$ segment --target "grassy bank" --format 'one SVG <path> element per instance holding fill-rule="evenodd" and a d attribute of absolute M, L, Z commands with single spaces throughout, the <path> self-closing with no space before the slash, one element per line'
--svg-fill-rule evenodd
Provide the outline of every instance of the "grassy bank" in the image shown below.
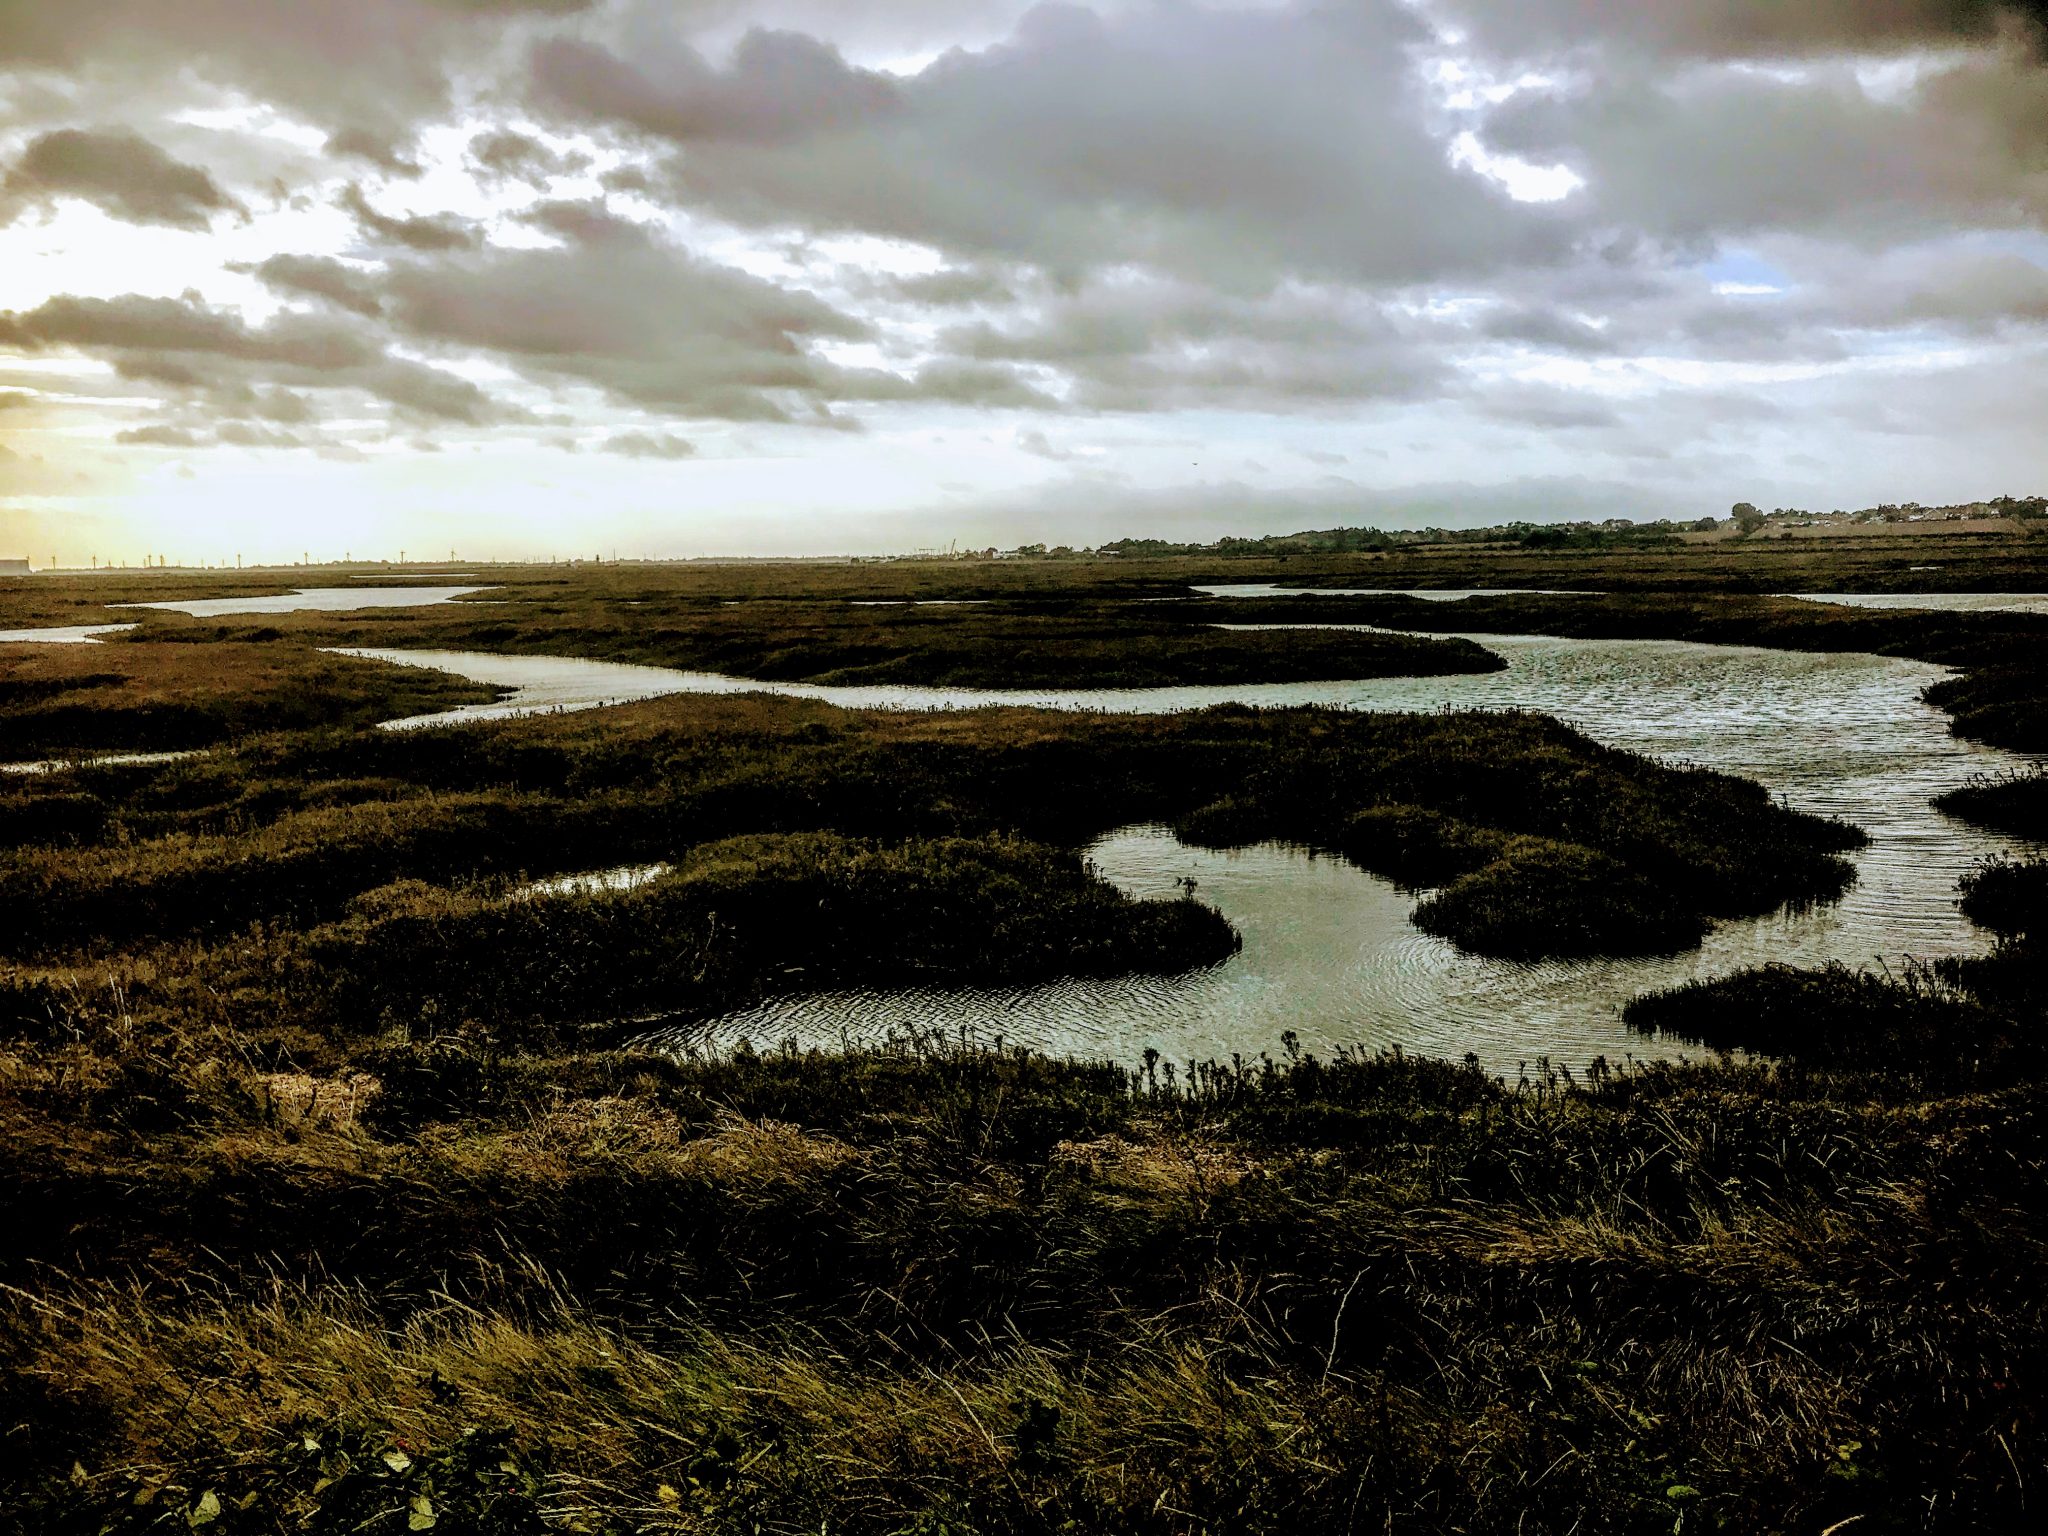
<path fill-rule="evenodd" d="M 7 758 L 58 757 L 102 751 L 156 751 L 200 748 L 247 736 L 290 730 L 360 727 L 377 721 L 492 700 L 497 692 L 444 674 L 326 655 L 307 647 L 262 642 L 144 645 L 115 640 L 87 645 L 0 646 L 0 755 Z"/>
<path fill-rule="evenodd" d="M 385 1078 L 305 1083 L 223 1060 L 173 1113 L 92 1088 L 153 1047 L 88 1008 L 52 1044 L 16 1043 L 6 1084 L 8 1281 L 2 1383 L 17 1465 L 6 1515 L 41 1530 L 144 1530 L 208 1515 L 219 1530 L 402 1528 L 421 1505 L 458 1530 L 1136 1531 L 1819 1529 L 1849 1518 L 1874 1531 L 2010 1527 L 2043 1451 L 2040 1200 L 2036 1089 L 1890 1109 L 1857 1079 L 1714 1067 L 1512 1088 L 1456 1066 L 1383 1058 L 1148 1073 L 973 1050 L 680 1063 L 654 1058 L 384 1057 Z"/>
<path fill-rule="evenodd" d="M 1905 964 L 1898 974 L 1854 971 L 1838 964 L 1815 970 L 1774 964 L 1636 999 L 1624 1010 L 1627 1021 L 1638 1029 L 1724 1050 L 1746 1050 L 1795 1060 L 1815 1069 L 1882 1073 L 1933 1092 L 1990 1086 L 2048 1075 L 2048 1040 L 2040 1030 L 2048 1000 L 2048 861 L 1992 859 L 1974 869 L 1959 884 L 1959 907 L 1973 922 L 1999 936 L 1987 955 L 1942 957 L 1931 965 Z"/>

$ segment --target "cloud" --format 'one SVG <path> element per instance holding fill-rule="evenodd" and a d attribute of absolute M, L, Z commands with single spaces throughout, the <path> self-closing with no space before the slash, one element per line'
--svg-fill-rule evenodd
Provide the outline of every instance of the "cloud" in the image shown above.
<path fill-rule="evenodd" d="M 108 362 L 122 378 L 163 386 L 172 396 L 206 402 L 230 416 L 248 414 L 249 403 L 285 399 L 258 386 L 355 391 L 377 398 L 409 417 L 474 425 L 523 418 L 524 413 L 494 402 L 469 380 L 412 360 L 389 355 L 380 340 L 360 326 L 287 310 L 262 326 L 251 326 L 239 315 L 192 298 L 168 299 L 129 295 L 114 300 L 59 296 L 28 312 L 0 311 L 0 348 L 31 353 L 68 349 Z"/>
<path fill-rule="evenodd" d="M 482 243 L 482 233 L 473 222 L 447 214 L 398 217 L 385 215 L 373 207 L 358 185 L 350 184 L 337 197 L 336 204 L 350 214 L 364 233 L 375 240 L 417 251 L 448 251 L 472 249 Z"/>
<path fill-rule="evenodd" d="M 1709 244 L 1767 229 L 1821 233 L 1858 241 L 1909 238 L 1966 220 L 1998 225 L 2038 222 L 2048 210 L 2038 130 L 2048 130 L 2048 70 L 2021 67 L 2006 54 L 1965 59 L 1935 70 L 1905 97 L 1878 96 L 1848 64 L 1819 65 L 1789 77 L 1730 68 L 1685 74 L 1607 70 L 1554 93 L 1524 93 L 1493 114 L 1483 130 L 1491 145 L 1532 159 L 1562 161 L 1584 177 L 1586 218 L 1668 242 Z"/>
<path fill-rule="evenodd" d="M 714 69 L 696 49 L 668 35 L 656 55 L 627 61 L 599 47 L 571 39 L 549 39 L 536 45 L 530 66 L 538 98 L 590 117 L 611 120 L 678 142 L 717 140 L 763 144 L 784 143 L 889 117 L 900 107 L 901 88 L 892 76 L 849 66 L 837 50 L 810 36 L 756 29 L 744 35 L 725 70 Z"/>
<path fill-rule="evenodd" d="M 207 440 L 191 429 L 165 425 L 152 425 L 117 432 L 115 442 L 125 445 L 152 446 L 176 449 L 189 449 L 201 446 Z"/>
<path fill-rule="evenodd" d="M 250 271 L 267 286 L 286 296 L 315 298 L 361 316 L 374 317 L 381 311 L 381 302 L 377 295 L 374 276 L 331 257 L 280 254 L 269 257 L 253 267 L 240 267 L 235 270 Z"/>
<path fill-rule="evenodd" d="M 630 458 L 676 460 L 694 457 L 698 451 L 694 444 L 673 434 L 632 431 L 612 434 L 601 445 L 601 451 Z"/>
<path fill-rule="evenodd" d="M 576 174 L 588 169 L 590 158 L 579 152 L 558 151 L 530 135 L 509 128 L 474 134 L 467 147 L 469 159 L 485 177 L 543 183 L 553 178 Z"/>
<path fill-rule="evenodd" d="M 619 400 L 676 414 L 740 420 L 788 420 L 799 406 L 818 407 L 844 373 L 811 354 L 809 344 L 822 339 L 865 340 L 868 327 L 817 298 L 713 262 L 593 205 L 549 205 L 535 211 L 535 222 L 568 238 L 555 248 L 491 248 L 432 259 L 395 259 L 382 284 L 386 310 L 398 332 L 420 343 L 488 351 L 533 378 L 590 383 Z"/>
<path fill-rule="evenodd" d="M 1134 263 L 1241 284 L 1289 270 L 1385 281 L 1485 270 L 1559 253 L 1565 231 L 1546 214 L 1513 203 L 1485 177 L 1451 166 L 1412 66 L 1411 51 L 1430 41 L 1424 24 L 1394 5 L 1324 8 L 1291 5 L 1245 12 L 1162 6 L 1106 18 L 1074 7 L 1041 6 L 1000 46 L 947 54 L 910 79 L 882 81 L 825 50 L 770 33 L 750 36 L 721 70 L 690 54 L 631 61 L 587 43 L 543 42 L 533 55 L 535 107 L 677 146 L 665 169 L 673 197 L 746 224 L 891 235 L 966 256 L 998 256 L 1073 271 Z"/>
<path fill-rule="evenodd" d="M 587 9 L 592 0 L 353 0 L 345 4 L 281 5 L 265 0 L 83 0 L 0 0 L 0 70 L 63 72 L 124 94 L 158 90 L 181 75 L 285 107 L 296 115 L 389 151 L 408 140 L 416 122 L 447 107 L 451 74 L 476 67 L 507 30 L 532 22 L 559 21 Z"/>
<path fill-rule="evenodd" d="M 243 211 L 204 169 L 175 160 L 161 148 L 129 130 L 60 129 L 33 138 L 0 182 L 0 221 L 12 220 L 24 208 L 48 205 L 62 197 L 77 197 L 129 222 L 204 230 L 218 213 Z"/>
<path fill-rule="evenodd" d="M 977 267 L 953 267 L 929 273 L 889 278 L 882 286 L 889 296 L 907 303 L 929 307 L 947 307 L 1007 303 L 1017 296 L 1011 282 L 997 272 Z"/>
<path fill-rule="evenodd" d="M 982 319 L 939 332 L 937 346 L 966 358 L 1055 369 L 1069 385 L 1071 408 L 1101 411 L 1163 411 L 1195 407 L 1271 411 L 1338 409 L 1366 400 L 1410 398 L 1428 391 L 1444 374 L 1444 363 L 1426 343 L 1428 323 L 1397 321 L 1373 299 L 1344 288 L 1290 285 L 1256 298 L 1235 297 L 1182 281 L 1121 275 L 1048 296 L 1024 321 L 998 324 Z"/>
<path fill-rule="evenodd" d="M 423 167 L 389 133 L 381 134 L 359 127 L 347 127 L 330 133 L 325 145 L 326 153 L 337 158 L 360 160 L 395 176 L 416 177 L 423 174 Z"/>
<path fill-rule="evenodd" d="M 1501 51 L 1527 56 L 1555 49 L 1622 46 L 1655 54 L 1711 58 L 1782 58 L 1855 52 L 1892 53 L 1955 45 L 1993 43 L 2017 29 L 2048 27 L 2048 0 L 1800 0 L 1782 5 L 1745 0 L 1632 0 L 1626 5 L 1593 5 L 1584 0 L 1442 0 L 1447 11 Z"/>

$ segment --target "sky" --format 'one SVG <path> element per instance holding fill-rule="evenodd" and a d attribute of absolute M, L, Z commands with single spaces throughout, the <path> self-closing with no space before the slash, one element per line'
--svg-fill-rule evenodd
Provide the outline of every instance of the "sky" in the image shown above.
<path fill-rule="evenodd" d="M 1733 501 L 1817 509 L 2048 492 L 2048 0 L 1086 0 L 63 0 L 0 0 L 0 553 L 47 562 L 510 558 L 836 553 L 1536 520 L 1724 516 Z"/>

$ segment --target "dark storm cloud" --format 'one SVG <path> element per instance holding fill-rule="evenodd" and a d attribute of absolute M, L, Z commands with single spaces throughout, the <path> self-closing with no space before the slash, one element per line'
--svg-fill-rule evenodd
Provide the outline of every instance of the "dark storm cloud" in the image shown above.
<path fill-rule="evenodd" d="M 357 127 L 338 129 L 329 135 L 325 146 L 327 153 L 339 159 L 360 160 L 395 176 L 418 177 L 424 169 L 398 139 L 404 135 L 379 134 Z"/>
<path fill-rule="evenodd" d="M 215 215 L 241 209 L 204 168 L 179 162 L 155 144 L 128 130 L 60 129 L 33 138 L 0 180 L 0 221 L 10 220 L 27 207 L 47 206 L 60 197 L 80 198 L 128 222 L 162 224 L 191 229 L 206 227 Z"/>
<path fill-rule="evenodd" d="M 1428 392 L 1445 372 L 1436 344 L 1448 339 L 1431 321 L 1393 317 L 1381 306 L 1346 290 L 1286 287 L 1253 300 L 1220 294 L 1187 282 L 1123 280 L 1099 283 L 1043 301 L 1029 320 L 999 325 L 983 320 L 939 332 L 938 346 L 962 357 L 1051 368 L 1071 383 L 1073 407 L 1086 410 L 1145 411 L 1200 407 L 1272 411 L 1331 409 L 1366 400 L 1409 399 Z"/>
<path fill-rule="evenodd" d="M 705 416 L 752 420 L 785 419 L 792 397 L 827 398 L 839 372 L 813 358 L 805 344 L 822 339 L 864 340 L 868 327 L 811 296 L 702 259 L 656 234 L 590 205 L 554 204 L 535 211 L 533 222 L 566 238 L 561 246 L 539 249 L 492 248 L 433 259 L 396 259 L 382 283 L 387 312 L 400 332 L 421 342 L 490 351 L 531 376 L 587 382 L 622 400 Z"/>
<path fill-rule="evenodd" d="M 267 0 L 0 0 L 0 69 L 57 71 L 95 80 L 156 83 L 180 71 L 288 109 L 395 153 L 414 121 L 446 105 L 450 70 L 516 22 L 565 18 L 587 9 L 592 0 L 349 0 L 345 3 L 281 4 Z"/>
<path fill-rule="evenodd" d="M 1518 97 L 1490 117 L 1483 132 L 1491 145 L 1536 161 L 1563 161 L 1585 177 L 1584 217 L 1672 242 L 1711 241 L 1764 229 L 1826 232 L 1857 239 L 1906 237 L 1971 219 L 1993 224 L 2039 223 L 2048 205 L 2048 101 L 2048 73 L 1995 54 L 1937 70 L 1913 92 L 1892 99 L 1872 95 L 1848 66 L 1821 66 L 1791 79 L 1744 70 L 1675 76 L 1607 71 L 1576 90 Z"/>
<path fill-rule="evenodd" d="M 933 307 L 946 307 L 1005 303 L 1017 297 L 1012 283 L 1000 274 L 986 269 L 955 267 L 930 273 L 891 278 L 881 285 L 891 297 L 914 304 Z"/>
<path fill-rule="evenodd" d="M 1584 315 L 1541 305 L 1517 302 L 1488 315 L 1480 322 L 1480 333 L 1493 340 L 1520 344 L 1544 350 L 1574 354 L 1596 354 L 1614 352 L 1617 343 L 1607 330 L 1591 322 Z"/>
<path fill-rule="evenodd" d="M 819 343 L 871 341 L 873 326 L 810 294 L 699 257 L 655 229 L 621 217 L 597 202 L 548 202 L 529 210 L 525 221 L 562 241 L 549 249 L 494 248 L 437 259 L 396 259 L 379 283 L 384 310 L 399 333 L 421 343 L 483 350 L 535 379 L 589 383 L 623 402 L 699 417 L 754 421 L 802 421 L 844 428 L 852 423 L 828 414 L 832 404 L 905 402 L 1052 407 L 1058 403 L 1007 367 L 976 359 L 940 358 L 906 373 L 834 365 L 817 354 Z"/>
<path fill-rule="evenodd" d="M 165 299 L 132 295 L 110 300 L 59 296 L 26 313 L 0 312 L 0 344 L 29 352 L 63 346 L 98 355 L 188 356 L 275 363 L 314 369 L 338 369 L 364 365 L 379 356 L 377 348 L 355 329 L 294 315 L 283 316 L 268 327 L 252 328 L 238 315 L 191 299 Z"/>
<path fill-rule="evenodd" d="M 611 120 L 675 141 L 717 140 L 759 143 L 789 142 L 829 130 L 850 128 L 891 115 L 900 104 L 899 86 L 891 76 L 850 67 L 837 50 L 813 38 L 793 33 L 754 31 L 744 36 L 724 69 L 713 68 L 695 48 L 673 38 L 658 56 L 627 61 L 600 47 L 562 38 L 545 41 L 535 47 L 531 65 L 538 96 L 588 117 Z"/>

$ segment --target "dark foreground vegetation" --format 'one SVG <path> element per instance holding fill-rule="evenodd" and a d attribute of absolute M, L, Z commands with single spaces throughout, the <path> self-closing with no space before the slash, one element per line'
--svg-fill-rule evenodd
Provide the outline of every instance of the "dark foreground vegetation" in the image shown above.
<path fill-rule="evenodd" d="M 0 1388 L 11 1463 L 0 1519 L 37 1532 L 308 1531 L 1557 1531 L 2021 1529 L 2044 1453 L 2043 1093 L 2029 1085 L 1898 1106 L 1883 1077 L 1721 1065 L 1503 1085 L 1467 1067 L 1389 1057 L 1136 1071 L 962 1048 L 691 1062 L 626 1054 L 517 1058 L 460 1037 L 388 1046 L 347 1072 L 314 1078 L 238 1054 L 232 1040 L 140 1032 L 107 993 L 84 994 L 8 1047 Z"/>

